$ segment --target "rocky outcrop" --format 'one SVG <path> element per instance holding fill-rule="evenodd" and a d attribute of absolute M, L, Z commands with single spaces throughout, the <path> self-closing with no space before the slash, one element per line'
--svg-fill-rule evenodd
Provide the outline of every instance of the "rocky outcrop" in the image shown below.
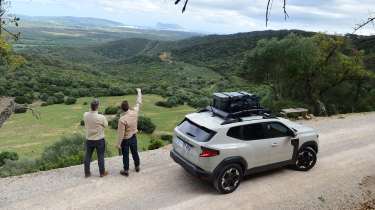
<path fill-rule="evenodd" d="M 0 97 L 0 128 L 1 128 L 3 124 L 11 115 L 14 111 L 16 106 L 13 98 L 4 97 Z"/>

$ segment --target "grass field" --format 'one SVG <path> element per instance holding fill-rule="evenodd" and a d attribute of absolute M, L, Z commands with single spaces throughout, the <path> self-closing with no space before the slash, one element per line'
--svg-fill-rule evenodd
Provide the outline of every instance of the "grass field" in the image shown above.
<path fill-rule="evenodd" d="M 35 107 L 41 113 L 41 119 L 36 119 L 29 111 L 25 114 L 14 114 L 0 129 L 0 151 L 16 151 L 20 156 L 29 157 L 38 157 L 45 147 L 60 139 L 63 135 L 70 135 L 74 133 L 84 133 L 83 128 L 79 125 L 84 112 L 89 110 L 89 105 L 83 105 L 84 102 L 90 102 L 92 98 L 80 98 L 75 105 L 55 105 L 44 107 Z M 155 133 L 172 133 L 176 124 L 183 119 L 184 115 L 195 110 L 188 106 L 181 106 L 173 108 L 163 108 L 154 105 L 156 101 L 162 100 L 161 96 L 151 95 L 145 95 L 143 98 L 143 104 L 141 110 L 141 115 L 151 118 L 157 127 Z M 122 97 L 106 97 L 100 98 L 101 104 L 100 111 L 104 111 L 105 108 L 110 105 L 117 105 L 123 100 L 129 100 L 130 104 L 134 104 L 137 96 L 126 96 Z M 107 127 L 106 132 L 106 140 L 111 151 L 116 155 L 116 131 Z M 138 137 L 139 150 L 142 150 L 148 146 L 151 136 L 144 134 L 139 134 Z"/>

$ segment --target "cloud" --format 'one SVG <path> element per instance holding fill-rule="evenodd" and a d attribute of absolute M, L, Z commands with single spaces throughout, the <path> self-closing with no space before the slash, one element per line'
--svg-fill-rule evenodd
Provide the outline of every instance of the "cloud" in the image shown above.
<path fill-rule="evenodd" d="M 366 19 L 371 12 L 375 13 L 375 0 L 287 0 L 287 10 L 290 18 L 285 22 L 282 7 L 282 0 L 273 0 L 269 27 L 265 28 L 265 13 L 267 0 L 190 0 L 186 12 L 181 15 L 182 4 L 178 5 L 174 5 L 174 0 L 77 0 L 73 1 L 59 0 L 31 0 L 36 4 L 64 5 L 67 10 L 76 10 L 79 16 L 92 14 L 92 16 L 120 20 L 128 24 L 134 24 L 151 26 L 159 22 L 167 22 L 181 25 L 186 28 L 196 31 L 205 31 L 213 33 L 231 33 L 258 30 L 275 29 L 290 29 L 295 28 L 304 30 L 323 31 L 333 33 L 350 33 L 356 24 Z M 375 33 L 372 27 L 359 32 L 365 34 Z M 86 9 L 87 5 L 96 11 L 91 13 Z M 24 1 L 30 2 L 30 0 L 14 0 L 15 2 Z M 68 11 L 70 15 L 75 11 Z"/>

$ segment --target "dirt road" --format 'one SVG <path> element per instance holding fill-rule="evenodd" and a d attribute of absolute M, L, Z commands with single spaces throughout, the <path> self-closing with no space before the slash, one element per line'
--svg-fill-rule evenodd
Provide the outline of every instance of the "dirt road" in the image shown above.
<path fill-rule="evenodd" d="M 92 170 L 95 176 L 88 179 L 83 178 L 83 169 L 81 165 L 73 167 L 17 177 L 0 179 L 0 209 L 150 209 L 213 209 L 217 210 L 226 209 L 352 209 L 375 198 L 375 113 L 348 115 L 341 117 L 322 118 L 301 122 L 315 128 L 320 132 L 320 150 L 318 163 L 315 168 L 308 172 L 299 172 L 287 169 L 282 169 L 246 178 L 234 193 L 226 195 L 218 195 L 211 186 L 189 175 L 169 158 L 170 147 L 141 154 L 142 164 L 142 170 L 140 174 L 131 171 L 130 177 L 126 178 L 118 174 L 121 167 L 121 159 L 117 157 L 105 160 L 111 176 L 99 179 L 95 161 Z"/>

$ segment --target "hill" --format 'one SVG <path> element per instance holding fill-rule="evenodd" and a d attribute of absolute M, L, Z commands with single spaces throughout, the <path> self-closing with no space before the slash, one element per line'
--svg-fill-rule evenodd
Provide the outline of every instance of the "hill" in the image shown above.
<path fill-rule="evenodd" d="M 15 45 L 15 49 L 21 49 L 29 47 L 42 46 L 80 46 L 95 45 L 121 39 L 132 38 L 142 38 L 154 40 L 162 40 L 167 41 L 185 39 L 199 34 L 196 33 L 187 32 L 171 29 L 167 30 L 155 28 L 139 27 L 127 26 L 122 23 L 104 19 L 80 17 L 41 17 L 25 16 L 21 15 L 20 26 L 18 29 L 12 28 L 9 30 L 15 30 L 20 31 L 22 35 L 20 40 Z"/>
<path fill-rule="evenodd" d="M 141 38 L 141 37 L 116 40 L 87 46 L 47 46 L 32 47 L 17 50 L 28 60 L 28 65 L 18 71 L 17 76 L 12 73 L 8 75 L 8 82 L 3 83 L 3 92 L 8 95 L 16 96 L 29 93 L 27 97 L 45 99 L 57 92 L 61 92 L 67 96 L 71 95 L 75 97 L 90 96 L 113 96 L 133 93 L 133 89 L 138 86 L 142 86 L 146 92 L 162 96 L 176 104 L 186 103 L 194 107 L 200 107 L 209 104 L 212 92 L 218 91 L 245 90 L 259 94 L 264 100 L 268 100 L 267 105 L 273 106 L 272 89 L 271 85 L 263 85 L 255 84 L 244 79 L 243 72 L 244 64 L 248 56 L 261 40 L 279 40 L 291 34 L 296 34 L 302 37 L 313 37 L 316 33 L 294 30 L 282 30 L 278 31 L 261 31 L 228 35 L 215 35 L 192 37 L 187 39 L 170 41 Z M 326 36 L 346 40 L 346 46 L 339 49 L 344 55 L 359 50 L 364 50 L 364 59 L 367 69 L 374 70 L 374 46 L 367 43 L 372 43 L 373 37 L 351 36 L 342 37 L 338 36 Z M 372 101 L 372 80 L 364 80 L 363 85 L 356 86 L 358 92 L 351 96 L 356 101 L 364 93 L 366 100 L 360 109 L 369 110 L 368 101 Z M 339 97 L 337 92 L 325 98 L 337 98 L 328 102 L 333 103 L 347 93 L 340 90 L 351 89 L 354 83 L 350 81 L 334 90 L 342 92 Z M 282 106 L 307 106 L 305 101 L 287 99 L 276 106 L 275 111 Z M 349 108 L 353 103 L 346 102 L 345 108 L 339 108 L 346 112 L 355 108 Z M 342 103 L 331 105 L 334 113 Z M 25 77 L 25 81 L 18 80 Z M 252 77 L 248 75 L 247 79 Z M 34 93 L 30 93 L 31 89 Z"/>
<path fill-rule="evenodd" d="M 30 16 L 20 15 L 18 16 L 21 20 L 21 24 L 20 27 L 51 27 L 58 28 L 56 27 L 67 28 L 69 27 L 74 28 L 93 28 L 114 27 L 120 27 L 125 25 L 119 22 L 99 18 L 83 17 L 59 16 L 61 17 L 53 16 Z"/>

